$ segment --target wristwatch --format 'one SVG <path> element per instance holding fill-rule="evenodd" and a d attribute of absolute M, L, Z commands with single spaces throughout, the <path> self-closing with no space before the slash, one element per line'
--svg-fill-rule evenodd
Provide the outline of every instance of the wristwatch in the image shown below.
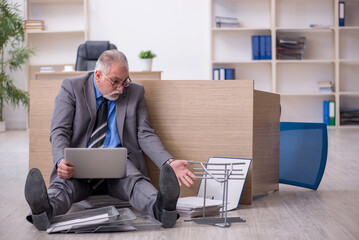
<path fill-rule="evenodd" d="M 176 159 L 173 158 L 170 158 L 170 159 L 166 161 L 166 164 L 169 164 Z"/>

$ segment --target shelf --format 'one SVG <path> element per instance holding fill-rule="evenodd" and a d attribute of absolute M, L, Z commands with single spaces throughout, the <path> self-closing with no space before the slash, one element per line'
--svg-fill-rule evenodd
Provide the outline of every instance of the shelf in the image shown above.
<path fill-rule="evenodd" d="M 265 28 L 258 28 L 242 27 L 239 27 L 235 28 L 212 28 L 212 31 L 216 32 L 229 31 L 271 31 L 271 29 Z"/>
<path fill-rule="evenodd" d="M 270 1 L 266 0 L 237 1 L 229 0 L 211 0 L 212 7 L 211 16 L 214 16 L 211 20 L 211 25 L 216 26 L 215 20 L 215 16 L 221 16 L 237 18 L 240 27 L 249 28 L 270 28 Z M 254 11 L 257 14 L 253 14 Z"/>
<path fill-rule="evenodd" d="M 87 27 L 87 23 L 85 10 L 86 0 L 69 1 L 69 0 L 57 0 L 53 1 L 33 1 L 27 2 L 27 13 L 24 20 L 43 20 L 44 22 L 45 31 L 52 32 L 70 32 L 81 30 L 85 31 Z M 36 31 L 36 33 L 40 33 L 44 31 Z"/>
<path fill-rule="evenodd" d="M 86 31 L 84 30 L 69 30 L 71 31 L 63 30 L 64 31 L 60 30 L 52 31 L 47 30 L 44 30 L 40 31 L 28 31 L 25 33 L 29 35 L 36 34 L 56 34 L 77 33 L 84 33 L 84 35 Z"/>
<path fill-rule="evenodd" d="M 53 3 L 71 3 L 76 2 L 81 3 L 84 1 L 82 0 L 28 0 L 29 3 L 50 3 L 48 4 Z"/>
<path fill-rule="evenodd" d="M 349 125 L 340 125 L 340 128 L 351 129 L 358 129 L 359 127 L 359 125 L 351 125 L 347 124 Z"/>
<path fill-rule="evenodd" d="M 264 63 L 269 64 L 273 62 L 270 60 L 249 60 L 247 61 L 212 61 L 212 64 L 234 64 L 232 65 L 241 64 L 262 64 Z"/>
<path fill-rule="evenodd" d="M 306 97 L 310 96 L 315 97 L 329 96 L 333 96 L 335 95 L 334 91 L 333 93 L 326 93 L 314 92 L 312 93 L 278 93 L 282 96 L 293 97 Z"/>
<path fill-rule="evenodd" d="M 324 28 L 309 28 L 311 27 L 305 28 L 300 27 L 292 28 L 282 27 L 278 27 L 274 29 L 278 32 L 331 32 L 335 30 L 335 28 L 334 27 Z"/>
<path fill-rule="evenodd" d="M 343 27 L 339 27 L 340 32 L 342 30 L 359 30 L 359 26 L 345 26 Z"/>
<path fill-rule="evenodd" d="M 277 27 L 284 28 L 308 28 L 312 24 L 318 24 L 325 25 L 334 26 L 334 22 L 335 10 L 334 1 L 330 0 L 315 1 L 309 0 L 276 0 L 274 8 L 276 13 L 275 19 Z"/>
<path fill-rule="evenodd" d="M 359 28 L 355 29 L 351 30 L 353 31 L 340 31 L 339 38 L 339 59 L 359 59 L 359 48 L 357 47 L 359 40 Z"/>
<path fill-rule="evenodd" d="M 340 95 L 345 96 L 359 96 L 359 92 L 339 92 Z"/>
<path fill-rule="evenodd" d="M 330 64 L 335 63 L 335 60 L 324 60 L 308 59 L 304 59 L 302 60 L 276 60 L 276 63 L 283 63 L 288 64 L 286 63 L 293 64 L 309 64 L 313 63 L 318 64 Z"/>
<path fill-rule="evenodd" d="M 348 63 L 359 64 L 359 59 L 340 59 L 339 62 L 342 63 Z"/>

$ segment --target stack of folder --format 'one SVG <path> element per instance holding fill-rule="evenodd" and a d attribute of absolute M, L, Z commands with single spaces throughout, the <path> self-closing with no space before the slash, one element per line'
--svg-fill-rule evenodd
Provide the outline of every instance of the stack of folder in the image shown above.
<path fill-rule="evenodd" d="M 25 23 L 25 31 L 29 32 L 30 31 L 43 31 L 44 29 L 44 21 L 42 20 L 26 20 Z"/>
<path fill-rule="evenodd" d="M 340 109 L 340 124 L 343 125 L 359 125 L 359 109 L 351 108 Z"/>
<path fill-rule="evenodd" d="M 162 224 L 158 221 L 149 215 L 137 216 L 128 208 L 117 209 L 113 206 L 106 207 L 89 210 L 84 210 L 63 215 L 56 216 L 52 219 L 52 223 L 47 230 L 47 233 L 90 233 L 113 232 L 118 232 L 138 230 L 151 230 L 160 228 Z"/>
<path fill-rule="evenodd" d="M 277 39 L 277 59 L 303 59 L 303 56 L 306 44 L 306 38 L 304 37 L 299 37 L 295 38 L 283 36 L 278 36 Z"/>

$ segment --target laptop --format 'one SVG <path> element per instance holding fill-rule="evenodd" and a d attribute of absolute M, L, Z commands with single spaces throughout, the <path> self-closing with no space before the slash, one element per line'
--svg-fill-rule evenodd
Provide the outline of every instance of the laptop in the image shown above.
<path fill-rule="evenodd" d="M 126 172 L 127 150 L 126 148 L 65 148 L 65 158 L 67 163 L 75 167 L 76 172 L 73 178 L 91 179 L 102 178 L 122 178 L 126 176 Z"/>

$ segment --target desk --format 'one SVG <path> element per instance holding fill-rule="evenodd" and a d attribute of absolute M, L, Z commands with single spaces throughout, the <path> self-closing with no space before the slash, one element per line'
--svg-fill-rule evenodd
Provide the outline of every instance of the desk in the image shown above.
<path fill-rule="evenodd" d="M 82 75 L 88 72 L 84 71 L 73 71 L 71 72 L 59 72 L 43 73 L 37 72 L 34 74 L 36 80 L 62 80 L 66 78 Z M 137 71 L 133 72 L 130 72 L 130 78 L 135 81 L 140 80 L 161 80 L 161 77 L 162 71 Z"/>
<path fill-rule="evenodd" d="M 249 158 L 253 159 L 242 194 L 241 203 L 252 204 L 253 195 L 278 190 L 279 167 L 280 99 L 278 94 L 268 93 L 254 90 L 254 81 L 250 80 L 222 81 L 196 80 L 167 80 L 157 81 L 145 80 L 143 81 L 135 81 L 144 85 L 146 91 L 145 98 L 151 123 L 167 150 L 177 159 L 182 159 L 205 162 L 211 157 Z M 47 183 L 53 166 L 51 150 L 51 145 L 49 141 L 51 117 L 54 105 L 54 99 L 59 90 L 62 80 L 32 80 L 30 84 L 30 129 L 29 164 L 30 168 L 36 167 L 40 169 Z M 158 183 L 159 169 L 147 159 L 148 173 L 155 187 Z M 194 188 L 181 187 L 181 196 L 193 196 L 197 194 L 199 181 L 195 181 Z"/>

